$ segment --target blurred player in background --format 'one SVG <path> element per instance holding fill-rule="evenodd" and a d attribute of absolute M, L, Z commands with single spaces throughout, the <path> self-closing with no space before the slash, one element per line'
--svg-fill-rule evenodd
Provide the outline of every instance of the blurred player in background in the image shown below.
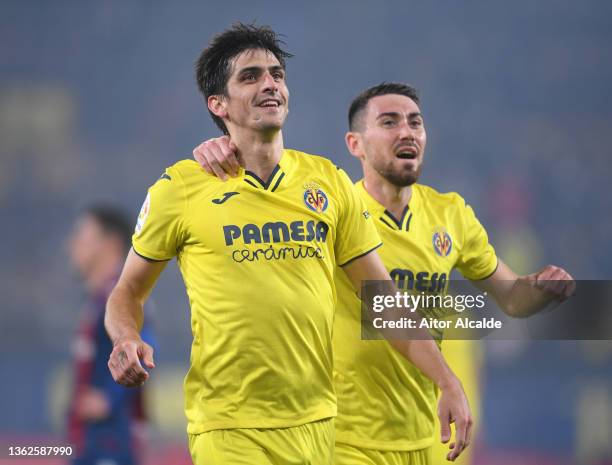
<path fill-rule="evenodd" d="M 573 292 L 574 284 L 570 275 L 559 267 L 549 266 L 532 275 L 519 277 L 497 258 L 486 232 L 462 197 L 455 193 L 442 194 L 417 182 L 422 170 L 426 140 L 426 132 L 416 90 L 404 84 L 384 83 L 366 90 L 353 101 L 349 110 L 349 131 L 346 136 L 347 148 L 362 163 L 364 179 L 357 183 L 357 188 L 374 220 L 383 241 L 379 254 L 399 290 L 423 291 L 433 288 L 442 294 L 446 291 L 451 271 L 456 268 L 479 288 L 490 293 L 507 314 L 516 317 L 528 316 L 542 309 L 553 299 L 564 299 Z M 437 388 L 416 367 L 393 350 L 388 341 L 361 341 L 361 323 L 360 302 L 345 274 L 341 270 L 337 273 L 338 303 L 334 326 L 335 385 L 338 397 L 338 415 L 336 419 L 336 465 L 404 465 L 440 464 L 449 447 L 437 445 L 433 450 Z M 194 150 L 194 155 L 207 170 L 225 178 L 228 167 L 236 165 L 235 148 L 227 137 L 206 141 Z M 462 373 L 476 403 L 478 354 L 473 341 L 445 341 L 449 345 L 454 371 Z M 442 443 L 447 442 L 449 434 L 442 426 Z"/>
<path fill-rule="evenodd" d="M 104 311 L 107 299 L 117 280 L 130 245 L 132 226 L 123 212 L 115 207 L 103 205 L 95 205 L 86 209 L 76 221 L 68 243 L 70 260 L 83 282 L 87 296 L 73 348 L 75 362 L 74 385 L 68 420 L 68 439 L 75 447 L 75 458 L 73 463 L 80 465 L 129 465 L 138 463 L 138 439 L 144 427 L 145 415 L 142 388 L 130 389 L 116 384 L 108 371 L 107 362 L 109 353 L 112 349 L 112 344 L 104 328 Z M 143 330 L 143 338 L 153 344 L 150 326 L 146 324 Z"/>
<path fill-rule="evenodd" d="M 196 465 L 332 464 L 336 400 L 332 377 L 332 331 L 335 303 L 334 273 L 341 265 L 357 291 L 363 280 L 382 281 L 388 290 L 394 288 L 376 250 L 381 241 L 360 197 L 346 174 L 324 158 L 284 148 L 282 129 L 288 112 L 289 93 L 285 79 L 285 60 L 287 56 L 271 28 L 238 24 L 215 37 L 197 61 L 197 80 L 214 121 L 236 144 L 246 167 L 237 178 L 225 183 L 207 173 L 193 160 L 182 160 L 166 170 L 148 192 L 133 238 L 133 244 L 120 279 L 107 304 L 106 327 L 115 344 L 108 365 L 116 381 L 131 386 L 143 384 L 150 375 L 143 367 L 154 368 L 152 349 L 138 335 L 143 315 L 142 305 L 168 261 L 176 256 L 190 298 L 193 336 L 191 365 L 185 381 L 185 399 L 190 451 Z M 457 418 L 457 445 L 450 453 L 457 457 L 468 443 L 470 412 L 460 383 L 446 365 L 433 340 L 393 341 L 393 345 L 441 387 L 440 411 Z"/>

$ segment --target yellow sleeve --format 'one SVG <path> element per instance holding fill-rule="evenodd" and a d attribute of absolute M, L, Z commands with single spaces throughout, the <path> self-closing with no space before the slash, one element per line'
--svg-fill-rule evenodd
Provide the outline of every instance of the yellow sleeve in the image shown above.
<path fill-rule="evenodd" d="M 464 234 L 464 240 L 456 266 L 463 276 L 468 279 L 475 280 L 485 279 L 491 275 L 497 269 L 497 257 L 494 249 L 488 240 L 488 236 L 486 231 L 475 215 L 473 209 L 462 200 L 462 211 Z"/>
<path fill-rule="evenodd" d="M 132 237 L 133 248 L 136 253 L 144 258 L 157 261 L 171 260 L 178 252 L 182 245 L 184 234 L 184 228 L 183 223 L 186 199 L 184 186 L 181 177 L 177 170 L 171 167 L 166 170 L 154 185 L 150 187 L 139 215 L 135 231 Z"/>
<path fill-rule="evenodd" d="M 339 216 L 335 246 L 335 253 L 338 265 L 342 266 L 357 258 L 366 254 L 382 245 L 381 239 L 362 199 L 346 173 L 338 168 L 339 182 L 339 197 L 342 203 L 342 209 Z"/>

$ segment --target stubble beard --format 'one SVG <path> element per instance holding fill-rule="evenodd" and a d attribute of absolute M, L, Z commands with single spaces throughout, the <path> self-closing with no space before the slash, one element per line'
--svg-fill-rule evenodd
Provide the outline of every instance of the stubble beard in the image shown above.
<path fill-rule="evenodd" d="M 421 174 L 422 168 L 422 163 L 414 170 L 407 171 L 394 169 L 393 167 L 393 163 L 391 163 L 383 169 L 377 171 L 383 178 L 393 185 L 399 187 L 405 187 L 410 186 L 417 182 Z"/>

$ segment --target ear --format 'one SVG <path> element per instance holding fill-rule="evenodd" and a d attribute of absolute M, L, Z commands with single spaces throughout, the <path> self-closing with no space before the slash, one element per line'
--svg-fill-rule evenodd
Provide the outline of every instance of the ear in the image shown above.
<path fill-rule="evenodd" d="M 348 131 L 345 136 L 345 141 L 348 149 L 350 153 L 354 156 L 359 159 L 363 159 L 364 156 L 362 148 L 362 140 L 361 136 L 358 132 L 354 132 Z"/>
<path fill-rule="evenodd" d="M 221 95 L 212 95 L 208 97 L 207 102 L 208 109 L 216 116 L 220 118 L 224 118 L 227 117 L 226 104 L 225 98 Z"/>

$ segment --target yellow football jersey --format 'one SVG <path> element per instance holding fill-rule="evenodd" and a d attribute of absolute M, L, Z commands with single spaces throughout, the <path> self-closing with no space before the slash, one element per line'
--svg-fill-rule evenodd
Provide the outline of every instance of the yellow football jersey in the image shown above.
<path fill-rule="evenodd" d="M 193 160 L 183 160 L 169 168 L 150 189 L 142 209 L 133 238 L 134 251 L 143 257 L 154 260 L 168 260 L 176 255 L 190 302 L 193 339 L 190 366 L 184 385 L 188 433 L 195 434 L 217 429 L 240 428 L 278 428 L 294 426 L 334 416 L 337 410 L 332 378 L 332 330 L 336 296 L 333 279 L 335 268 L 380 246 L 380 239 L 360 197 L 346 174 L 326 159 L 291 150 L 284 150 L 278 166 L 266 182 L 244 169 L 239 177 L 223 182 L 207 173 Z"/>
<path fill-rule="evenodd" d="M 363 448 L 400 451 L 422 449 L 433 444 L 437 394 L 434 384 L 384 340 L 361 340 L 360 303 L 343 271 L 337 270 L 338 305 L 334 325 L 334 378 L 338 399 L 338 415 L 336 419 L 336 441 Z M 357 186 L 376 225 L 383 242 L 379 254 L 399 289 L 445 293 L 452 268 L 456 268 L 468 279 L 484 279 L 496 270 L 497 258 L 484 229 L 475 216 L 473 211 L 457 193 L 442 194 L 429 187 L 416 184 L 412 186 L 412 196 L 401 218 L 396 218 L 368 194 L 360 180 Z"/>

